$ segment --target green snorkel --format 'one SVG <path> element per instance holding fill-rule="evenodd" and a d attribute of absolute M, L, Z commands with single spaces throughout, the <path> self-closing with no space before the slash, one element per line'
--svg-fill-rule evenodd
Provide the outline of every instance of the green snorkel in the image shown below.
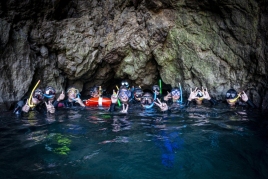
<path fill-rule="evenodd" d="M 159 79 L 159 84 L 160 92 L 159 92 L 161 96 L 162 94 L 162 83 L 161 79 Z"/>
<path fill-rule="evenodd" d="M 121 106 L 120 100 L 118 98 L 117 102 L 119 107 Z M 119 92 L 119 89 L 117 85 L 116 86 L 116 87 Z"/>
<path fill-rule="evenodd" d="M 179 82 L 180 94 L 180 101 L 178 101 L 182 104 L 183 101 L 182 96 L 182 91 L 181 84 Z"/>

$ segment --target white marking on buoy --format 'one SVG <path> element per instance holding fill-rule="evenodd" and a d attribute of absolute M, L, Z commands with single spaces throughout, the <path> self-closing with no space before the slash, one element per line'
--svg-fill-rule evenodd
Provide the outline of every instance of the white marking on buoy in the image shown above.
<path fill-rule="evenodd" d="M 98 102 L 98 106 L 102 106 L 102 97 L 99 97 Z"/>

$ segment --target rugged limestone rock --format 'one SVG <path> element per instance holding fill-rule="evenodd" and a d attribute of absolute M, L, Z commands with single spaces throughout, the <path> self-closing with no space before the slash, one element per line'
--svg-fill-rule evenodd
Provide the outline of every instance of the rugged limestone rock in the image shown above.
<path fill-rule="evenodd" d="M 180 82 L 185 90 L 195 86 L 208 88 L 212 95 L 220 100 L 229 88 L 234 88 L 238 90 L 245 90 L 256 105 L 267 108 L 267 76 L 268 67 L 267 63 L 268 11 L 268 2 L 261 0 L 206 0 L 202 1 L 192 0 L 96 0 L 89 1 L 85 0 L 24 0 L 19 1 L 9 0 L 0 3 L 0 37 L 1 41 L 0 50 L 1 59 L 0 64 L 0 102 L 7 102 L 19 100 L 29 94 L 32 88 L 39 79 L 41 80 L 40 88 L 49 85 L 54 86 L 59 92 L 71 85 L 77 86 L 85 95 L 93 85 L 100 85 L 111 90 L 120 79 L 129 79 L 133 85 L 140 85 L 144 88 L 148 88 L 161 78 L 166 85 L 177 86 Z"/>

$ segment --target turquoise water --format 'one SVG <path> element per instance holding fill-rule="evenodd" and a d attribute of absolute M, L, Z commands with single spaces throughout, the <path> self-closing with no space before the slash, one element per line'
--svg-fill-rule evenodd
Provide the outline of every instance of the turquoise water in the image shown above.
<path fill-rule="evenodd" d="M 90 108 L 62 109 L 54 115 L 43 115 L 30 112 L 29 116 L 18 118 L 10 112 L 3 112 L 0 117 L 0 178 L 268 178 L 268 150 L 266 121 L 260 112 L 237 109 L 231 109 L 224 107 L 211 108 L 202 106 L 182 110 L 178 109 L 170 114 L 162 113 L 155 110 L 139 110 L 131 109 L 128 115 L 118 113 L 110 114 L 106 109 Z"/>

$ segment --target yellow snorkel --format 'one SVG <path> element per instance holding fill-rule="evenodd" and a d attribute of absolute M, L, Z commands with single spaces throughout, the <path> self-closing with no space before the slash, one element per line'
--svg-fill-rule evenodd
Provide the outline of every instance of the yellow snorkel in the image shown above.
<path fill-rule="evenodd" d="M 233 99 L 229 99 L 229 102 L 233 103 L 236 102 L 236 99 L 237 101 L 241 94 L 240 92 L 237 97 Z"/>
<path fill-rule="evenodd" d="M 39 84 L 40 82 L 40 80 L 39 80 L 34 87 L 29 98 L 28 102 L 28 106 L 32 108 L 33 107 L 35 107 L 35 104 L 32 103 L 32 97 L 33 93 Z"/>

